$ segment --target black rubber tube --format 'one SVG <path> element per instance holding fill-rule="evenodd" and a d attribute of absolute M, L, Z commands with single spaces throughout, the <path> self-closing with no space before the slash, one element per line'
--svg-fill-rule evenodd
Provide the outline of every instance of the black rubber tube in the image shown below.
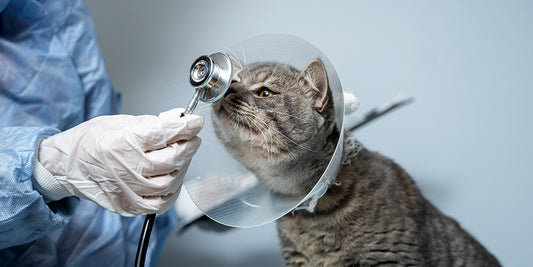
<path fill-rule="evenodd" d="M 135 262 L 135 267 L 144 267 L 145 259 L 150 237 L 155 220 L 156 216 L 156 214 L 150 214 L 146 215 L 138 245 L 136 257 Z M 179 116 L 181 117 L 185 116 L 185 113 L 183 113 Z M 192 113 L 191 109 L 187 114 Z"/>
<path fill-rule="evenodd" d="M 149 214 L 147 215 L 146 215 L 138 245 L 136 257 L 135 262 L 135 267 L 144 267 L 147 249 L 149 244 L 149 241 L 154 223 L 155 222 L 156 214 Z"/>

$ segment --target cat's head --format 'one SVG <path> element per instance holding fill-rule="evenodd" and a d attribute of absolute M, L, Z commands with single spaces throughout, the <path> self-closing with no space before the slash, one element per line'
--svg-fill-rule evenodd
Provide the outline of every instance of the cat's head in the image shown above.
<path fill-rule="evenodd" d="M 313 60 L 304 69 L 300 71 L 288 65 L 277 63 L 256 63 L 245 66 L 236 71 L 230 87 L 222 99 L 212 105 L 212 113 L 216 134 L 232 155 L 257 175 L 261 182 L 275 192 L 288 195 L 298 195 L 307 193 L 320 177 L 329 159 L 331 136 L 335 134 L 334 109 L 326 69 L 320 60 Z"/>

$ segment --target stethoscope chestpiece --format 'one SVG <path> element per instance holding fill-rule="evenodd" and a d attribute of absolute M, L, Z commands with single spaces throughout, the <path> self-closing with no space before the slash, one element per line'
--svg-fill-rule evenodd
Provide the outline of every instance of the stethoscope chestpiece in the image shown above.
<path fill-rule="evenodd" d="M 215 102 L 221 99 L 231 84 L 233 73 L 233 66 L 230 57 L 222 53 L 218 52 L 208 56 L 204 55 L 197 58 L 191 66 L 190 73 L 190 82 L 192 86 L 196 88 L 197 91 L 200 91 L 199 97 L 203 102 L 210 103 Z"/>
<path fill-rule="evenodd" d="M 203 55 L 196 59 L 192 65 L 190 72 L 190 83 L 195 87 L 203 87 L 207 84 L 205 83 L 211 78 L 208 76 L 212 76 L 213 70 L 213 61 L 209 56 Z"/>

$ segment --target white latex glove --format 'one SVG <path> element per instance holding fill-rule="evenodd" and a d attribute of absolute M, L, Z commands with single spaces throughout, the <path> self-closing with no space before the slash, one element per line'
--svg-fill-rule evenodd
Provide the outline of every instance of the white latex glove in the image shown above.
<path fill-rule="evenodd" d="M 202 141 L 196 136 L 203 126 L 204 121 L 202 117 L 195 115 L 180 117 L 184 109 L 174 109 L 155 116 L 142 116 L 118 115 L 97 117 L 42 141 L 38 153 L 38 160 L 43 167 L 51 173 L 57 182 L 57 186 L 62 186 L 73 195 L 90 200 L 107 209 L 124 216 L 131 216 L 166 212 L 177 199 L 187 167 Z"/>

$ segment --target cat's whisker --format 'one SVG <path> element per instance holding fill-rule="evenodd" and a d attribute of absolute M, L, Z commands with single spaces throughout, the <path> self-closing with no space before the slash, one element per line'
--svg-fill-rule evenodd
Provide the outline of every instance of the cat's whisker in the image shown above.
<path fill-rule="evenodd" d="M 261 122 L 257 119 L 253 117 L 247 117 L 246 119 L 250 121 L 251 123 L 262 136 L 264 143 L 266 147 L 268 158 L 270 161 L 272 154 L 273 156 L 273 148 L 272 150 L 273 145 L 272 138 L 274 138 L 275 137 L 267 127 L 265 127 L 264 123 Z M 268 136 L 265 132 L 265 130 L 268 131 Z M 270 136 L 270 142 L 267 137 Z M 284 142 L 280 142 L 278 143 L 282 143 Z"/>
<path fill-rule="evenodd" d="M 259 110 L 269 112 L 281 114 L 289 117 L 295 118 L 301 121 L 305 120 L 301 117 L 297 116 L 284 112 L 271 109 L 259 108 L 257 109 Z"/>
<path fill-rule="evenodd" d="M 299 147 L 305 150 L 312 152 L 316 152 L 317 151 L 311 149 L 296 142 L 273 127 L 260 118 L 253 114 L 248 114 L 254 117 L 265 127 L 262 128 L 268 131 L 271 138 L 271 144 L 272 144 L 274 140 L 273 139 L 277 142 L 282 144 L 283 146 L 288 147 L 290 143 L 287 143 L 287 141 L 298 146 Z M 296 154 L 289 150 L 287 150 L 291 156 L 295 156 Z M 272 133 L 273 131 L 285 138 L 281 139 L 278 135 Z"/>
<path fill-rule="evenodd" d="M 236 59 L 240 58 L 239 57 L 235 51 L 229 47 L 225 45 L 221 45 L 225 50 L 231 54 L 231 56 L 232 56 Z"/>
<path fill-rule="evenodd" d="M 246 112 L 246 114 L 255 118 L 265 126 L 270 129 L 274 131 L 280 135 L 281 136 L 285 138 L 292 143 L 297 146 L 305 150 L 312 152 L 318 152 L 316 151 L 299 144 L 290 138 L 279 131 L 273 127 L 272 127 L 265 122 L 254 114 L 250 113 L 251 112 Z"/>
<path fill-rule="evenodd" d="M 274 143 L 274 141 L 280 144 L 284 147 L 290 147 L 290 143 L 295 144 L 299 147 L 312 152 L 316 152 L 296 143 L 291 139 L 284 135 L 280 133 L 275 129 L 269 126 L 266 129 L 271 137 L 271 142 Z M 288 152 L 292 155 L 294 155 L 294 153 L 288 149 L 287 148 L 287 152 Z M 273 131 L 281 135 L 281 137 L 275 134 L 273 134 Z M 283 137 L 284 139 L 280 138 Z"/>
<path fill-rule="evenodd" d="M 237 123 L 233 124 L 233 129 L 231 131 L 232 133 L 231 138 L 233 139 L 237 139 L 234 137 L 239 136 L 238 131 L 239 123 L 237 119 L 236 121 L 235 115 L 231 113 L 230 112 L 230 116 L 232 120 L 236 122 Z"/>
<path fill-rule="evenodd" d="M 246 117 L 245 117 L 247 125 L 248 125 L 249 130 L 250 134 L 253 130 L 252 127 L 250 123 L 250 119 Z"/>
<path fill-rule="evenodd" d="M 261 121 L 257 118 L 254 118 L 253 121 L 256 122 L 257 127 L 264 138 L 268 151 L 268 159 L 271 160 L 274 153 L 274 148 L 273 150 L 274 143 L 276 143 L 280 144 L 285 147 L 289 146 L 288 145 L 286 140 L 280 138 L 274 134 L 273 135 L 272 130 L 270 126 L 263 121 Z M 296 154 L 291 151 L 287 150 L 289 154 L 291 157 Z M 266 130 L 268 134 L 265 133 Z"/>
<path fill-rule="evenodd" d="M 241 49 L 243 56 L 244 65 L 247 65 L 246 51 L 243 44 L 241 44 Z"/>
<path fill-rule="evenodd" d="M 271 160 L 271 155 L 273 154 L 272 147 L 272 143 L 268 141 L 267 135 L 264 132 L 264 131 L 259 130 L 260 133 L 264 141 L 264 144 L 266 144 L 267 155 L 267 159 L 270 160 Z M 253 118 L 247 118 L 247 120 L 249 120 L 251 124 L 255 124 L 253 125 L 260 129 L 262 128 L 261 124 L 257 124 L 257 121 Z"/>
<path fill-rule="evenodd" d="M 276 81 L 279 80 L 279 77 L 274 76 L 274 75 L 279 67 L 279 65 L 276 65 L 272 70 L 272 71 L 269 77 L 268 78 L 268 79 Z"/>

